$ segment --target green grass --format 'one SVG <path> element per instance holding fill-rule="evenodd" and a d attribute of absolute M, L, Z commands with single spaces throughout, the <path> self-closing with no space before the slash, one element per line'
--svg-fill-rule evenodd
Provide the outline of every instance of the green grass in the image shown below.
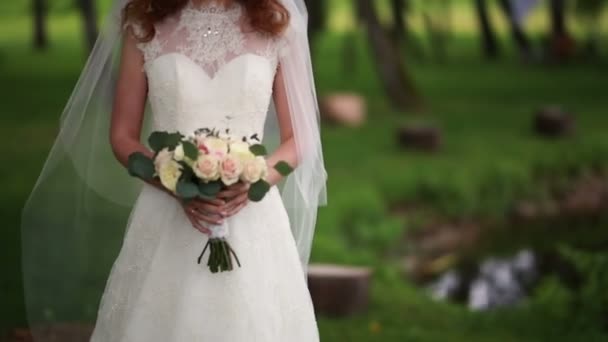
<path fill-rule="evenodd" d="M 412 63 L 410 68 L 427 105 L 425 113 L 402 113 L 393 110 L 383 95 L 364 42 L 358 38 L 354 69 L 345 74 L 340 48 L 345 34 L 329 33 L 319 39 L 315 52 L 317 80 L 320 95 L 336 91 L 353 91 L 365 94 L 369 107 L 369 119 L 364 127 L 353 129 L 323 125 L 323 138 L 329 178 L 329 206 L 320 210 L 312 261 L 337 262 L 372 265 L 375 269 L 370 312 L 346 319 L 319 318 L 323 341 L 598 341 L 608 337 L 596 325 L 582 330 L 565 315 L 555 311 L 569 309 L 560 296 L 560 290 L 546 291 L 545 297 L 535 298 L 521 307 L 487 314 L 472 313 L 456 305 L 434 302 L 400 275 L 397 261 L 385 258 L 382 252 L 395 246 L 404 230 L 417 228 L 416 222 L 405 222 L 389 216 L 388 205 L 397 202 L 423 203 L 448 216 L 500 216 L 513 200 L 525 196 L 540 196 L 545 189 L 536 179 L 537 174 L 562 174 L 607 162 L 608 142 L 605 90 L 608 85 L 605 65 L 523 66 L 510 59 L 496 63 L 484 63 L 477 58 L 475 38 L 465 32 L 459 34 L 453 44 L 452 61 L 444 64 Z M 0 329 L 23 324 L 19 254 L 19 219 L 21 207 L 36 179 L 57 129 L 58 118 L 85 58 L 78 36 L 79 21 L 73 15 L 62 14 L 51 19 L 52 49 L 43 53 L 34 53 L 29 46 L 29 21 L 23 16 L 3 17 L 0 26 L 0 91 L 3 95 L 0 131 L 5 140 L 0 169 L 0 213 L 3 220 L 0 258 L 4 276 L 0 280 Z M 561 141 L 546 141 L 533 136 L 529 129 L 534 108 L 551 103 L 561 104 L 576 113 L 577 133 L 573 138 Z M 445 148 L 435 156 L 400 150 L 395 143 L 394 128 L 405 121 L 435 121 L 445 132 Z"/>

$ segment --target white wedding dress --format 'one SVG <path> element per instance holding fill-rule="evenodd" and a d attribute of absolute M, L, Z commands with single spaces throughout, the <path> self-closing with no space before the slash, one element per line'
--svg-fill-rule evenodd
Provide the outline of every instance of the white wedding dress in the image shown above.
<path fill-rule="evenodd" d="M 195 262 L 207 241 L 207 236 L 194 229 L 176 200 L 156 188 L 145 185 L 132 211 L 121 251 L 114 264 L 103 295 L 91 342 L 314 342 L 319 340 L 313 307 L 287 214 L 277 187 L 273 187 L 261 202 L 250 203 L 236 215 L 226 220 L 230 233 L 228 240 L 238 255 L 242 266 L 231 271 L 212 274 L 206 264 L 208 251 L 200 265 Z M 283 43 L 281 39 L 248 31 L 241 19 L 244 11 L 238 4 L 226 9 L 210 5 L 199 7 L 189 4 L 177 15 L 160 23 L 153 41 L 138 44 L 144 56 L 154 130 L 190 132 L 202 127 L 230 129 L 230 133 L 246 136 L 254 134 L 262 135 Z M 132 25 L 134 33 L 140 31 L 136 25 Z"/>

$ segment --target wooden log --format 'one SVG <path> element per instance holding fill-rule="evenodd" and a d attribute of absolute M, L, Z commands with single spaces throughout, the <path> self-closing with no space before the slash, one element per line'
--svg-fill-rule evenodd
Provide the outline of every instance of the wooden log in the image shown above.
<path fill-rule="evenodd" d="M 560 198 L 560 209 L 563 214 L 573 217 L 592 217 L 600 215 L 608 210 L 608 185 L 605 178 L 600 176 L 588 176 L 576 182 L 572 187 L 571 190 Z"/>
<path fill-rule="evenodd" d="M 574 117 L 559 107 L 554 106 L 550 107 L 546 107 L 538 110 L 534 118 L 534 129 L 537 134 L 547 137 L 561 137 L 569 135 L 574 131 Z"/>
<path fill-rule="evenodd" d="M 368 308 L 369 301 L 370 284 L 372 271 L 366 267 L 356 267 L 340 265 L 326 264 L 311 264 L 308 268 L 308 285 L 314 306 L 316 312 L 332 316 L 345 316 L 364 311 Z"/>
<path fill-rule="evenodd" d="M 426 124 L 419 124 L 415 125 L 409 125 L 399 128 L 397 135 L 399 144 L 403 147 L 422 151 L 433 152 L 437 151 L 441 148 L 443 140 L 441 130 L 437 127 Z"/>
<path fill-rule="evenodd" d="M 48 326 L 34 328 L 31 330 L 23 328 L 14 328 L 9 337 L 8 342 L 35 342 L 39 341 L 52 342 L 88 342 L 92 334 L 93 326 L 88 324 L 74 323 L 56 323 Z"/>

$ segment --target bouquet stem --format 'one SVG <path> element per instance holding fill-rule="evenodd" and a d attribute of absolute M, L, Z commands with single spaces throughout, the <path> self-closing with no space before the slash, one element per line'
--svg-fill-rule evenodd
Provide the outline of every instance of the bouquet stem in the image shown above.
<path fill-rule="evenodd" d="M 210 238 L 205 246 L 198 259 L 198 263 L 199 265 L 208 247 L 210 251 L 207 265 L 212 273 L 228 271 L 232 271 L 234 268 L 232 257 L 233 256 L 238 266 L 241 267 L 238 257 L 228 242 L 225 238 Z"/>

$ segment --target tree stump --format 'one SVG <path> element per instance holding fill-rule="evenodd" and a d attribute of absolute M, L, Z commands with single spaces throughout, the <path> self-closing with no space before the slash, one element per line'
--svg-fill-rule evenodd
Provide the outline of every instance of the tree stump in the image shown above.
<path fill-rule="evenodd" d="M 399 128 L 397 135 L 399 144 L 405 148 L 429 152 L 437 152 L 441 147 L 443 142 L 441 129 L 427 124 L 417 124 L 415 125 L 409 125 Z"/>
<path fill-rule="evenodd" d="M 600 215 L 608 209 L 608 183 L 606 183 L 606 179 L 600 176 L 588 176 L 575 183 L 571 190 L 560 199 L 560 210 L 566 215 L 574 217 L 591 217 Z"/>
<path fill-rule="evenodd" d="M 325 119 L 329 122 L 350 127 L 358 127 L 365 123 L 367 107 L 365 99 L 360 95 L 352 93 L 336 93 L 324 97 L 321 101 L 320 107 L 321 113 Z"/>
<path fill-rule="evenodd" d="M 369 297 L 371 276 L 372 270 L 366 267 L 352 267 L 340 265 L 322 264 L 313 264 L 308 267 L 308 285 L 314 306 L 316 312 L 332 316 L 345 316 L 366 310 L 369 302 Z"/>
<path fill-rule="evenodd" d="M 76 323 L 58 323 L 49 326 L 39 327 L 30 330 L 23 328 L 18 328 L 14 329 L 9 336 L 8 342 L 35 342 L 40 340 L 48 342 L 89 342 L 93 329 L 92 325 Z"/>
<path fill-rule="evenodd" d="M 539 207 L 536 203 L 529 201 L 522 200 L 515 203 L 509 211 L 509 217 L 515 222 L 520 223 L 533 221 L 539 219 L 541 216 L 541 211 Z"/>
<path fill-rule="evenodd" d="M 561 137 L 570 135 L 574 130 L 574 119 L 570 113 L 568 113 L 559 107 L 553 106 L 540 109 L 537 112 L 534 119 L 534 129 L 537 134 L 547 137 Z"/>

